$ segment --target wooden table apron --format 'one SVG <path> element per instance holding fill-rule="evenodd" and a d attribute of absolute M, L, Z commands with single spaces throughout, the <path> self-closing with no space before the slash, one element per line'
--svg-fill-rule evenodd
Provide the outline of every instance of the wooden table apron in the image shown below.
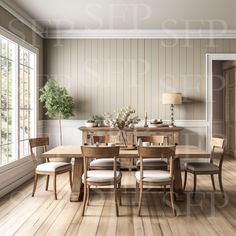
<path fill-rule="evenodd" d="M 73 181 L 71 194 L 70 199 L 71 202 L 75 202 L 82 201 L 83 197 L 82 179 L 83 169 L 83 159 L 80 146 L 75 145 L 71 146 L 59 146 L 48 151 L 42 154 L 43 157 L 48 158 L 63 158 L 75 158 L 74 164 L 73 171 Z M 174 175 L 175 183 L 174 181 L 175 201 L 184 201 L 185 197 L 182 186 L 181 170 L 180 165 L 180 158 L 209 158 L 209 154 L 206 151 L 202 150 L 195 146 L 183 145 L 178 145 L 176 149 L 176 155 L 173 162 Z M 119 158 L 137 158 L 138 154 L 137 150 L 120 150 Z"/>

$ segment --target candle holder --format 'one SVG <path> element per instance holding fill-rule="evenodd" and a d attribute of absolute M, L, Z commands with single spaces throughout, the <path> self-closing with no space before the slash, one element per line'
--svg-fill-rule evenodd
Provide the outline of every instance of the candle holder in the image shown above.
<path fill-rule="evenodd" d="M 145 120 L 144 127 L 148 127 L 147 118 L 147 112 L 145 115 Z"/>

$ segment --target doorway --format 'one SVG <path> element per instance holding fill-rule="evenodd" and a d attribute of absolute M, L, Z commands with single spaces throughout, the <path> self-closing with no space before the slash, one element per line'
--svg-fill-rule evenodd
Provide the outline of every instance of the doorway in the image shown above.
<path fill-rule="evenodd" d="M 224 137 L 226 140 L 226 151 L 231 155 L 236 156 L 235 147 L 235 137 L 236 131 L 235 124 L 236 118 L 235 120 L 236 108 L 235 110 L 236 102 L 235 98 L 236 92 L 236 73 L 236 54 L 207 54 L 206 77 L 207 78 L 206 85 L 206 111 L 207 131 L 206 146 L 209 152 L 210 150 L 210 141 L 211 137 Z M 233 69 L 233 65 L 235 65 L 235 69 Z"/>

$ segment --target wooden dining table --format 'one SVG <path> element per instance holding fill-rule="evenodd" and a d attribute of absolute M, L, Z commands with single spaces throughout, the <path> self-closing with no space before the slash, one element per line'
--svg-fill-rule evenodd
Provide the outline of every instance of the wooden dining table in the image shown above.
<path fill-rule="evenodd" d="M 42 154 L 43 158 L 74 158 L 73 174 L 73 178 L 71 194 L 70 199 L 71 202 L 75 202 L 82 201 L 83 197 L 82 179 L 83 169 L 83 158 L 80 145 L 64 145 L 62 146 L 58 146 Z M 190 159 L 195 158 L 209 158 L 210 154 L 204 150 L 196 146 L 188 145 L 176 145 L 176 155 L 173 161 L 174 186 L 175 198 L 176 201 L 185 201 L 185 195 L 182 187 L 182 183 L 180 161 L 181 158 L 186 158 Z M 119 158 L 138 158 L 138 151 L 134 149 L 121 149 L 120 151 Z"/>

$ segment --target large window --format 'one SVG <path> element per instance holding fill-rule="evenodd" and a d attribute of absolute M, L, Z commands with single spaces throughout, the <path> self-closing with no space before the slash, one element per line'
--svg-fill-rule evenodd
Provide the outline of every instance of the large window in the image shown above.
<path fill-rule="evenodd" d="M 24 45 L 24 46 L 2 35 L 0 30 L 0 95 L 1 99 L 0 104 L 0 126 L 1 130 L 0 143 L 0 166 L 29 155 L 28 138 L 35 136 L 36 125 L 35 112 L 35 94 L 36 62 L 36 54 Z"/>

